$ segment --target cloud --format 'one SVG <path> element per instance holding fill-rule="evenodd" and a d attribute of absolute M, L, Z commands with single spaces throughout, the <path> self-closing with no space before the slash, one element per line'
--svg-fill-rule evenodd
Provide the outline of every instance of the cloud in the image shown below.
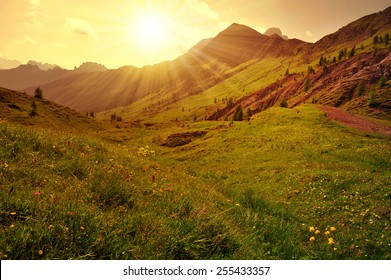
<path fill-rule="evenodd" d="M 217 20 L 221 19 L 220 18 L 220 14 L 215 11 L 211 9 L 210 8 L 205 2 L 196 0 L 197 1 L 192 1 L 191 9 L 197 13 L 201 15 L 205 16 L 210 19 Z"/>
<path fill-rule="evenodd" d="M 84 20 L 79 18 L 66 18 L 65 26 L 65 30 L 69 32 L 72 32 L 80 34 L 88 37 L 97 38 L 97 33 L 95 29 L 93 28 L 91 24 Z"/>

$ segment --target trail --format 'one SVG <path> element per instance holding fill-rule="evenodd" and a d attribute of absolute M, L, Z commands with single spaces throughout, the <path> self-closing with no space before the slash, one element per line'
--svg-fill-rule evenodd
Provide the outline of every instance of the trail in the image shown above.
<path fill-rule="evenodd" d="M 319 108 L 326 112 L 327 117 L 336 121 L 342 124 L 359 130 L 374 133 L 378 133 L 386 135 L 391 137 L 391 127 L 387 125 L 375 122 L 349 113 L 340 109 L 334 107 L 321 105 Z"/>

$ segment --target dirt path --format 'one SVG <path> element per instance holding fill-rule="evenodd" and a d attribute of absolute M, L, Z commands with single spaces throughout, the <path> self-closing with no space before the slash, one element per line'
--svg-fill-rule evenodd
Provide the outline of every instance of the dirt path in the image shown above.
<path fill-rule="evenodd" d="M 327 117 L 336 121 L 344 125 L 358 129 L 363 131 L 375 133 L 380 133 L 386 135 L 391 136 L 391 127 L 386 125 L 371 121 L 362 117 L 356 116 L 337 108 L 328 106 L 322 106 L 324 105 L 318 107 L 326 112 Z"/>

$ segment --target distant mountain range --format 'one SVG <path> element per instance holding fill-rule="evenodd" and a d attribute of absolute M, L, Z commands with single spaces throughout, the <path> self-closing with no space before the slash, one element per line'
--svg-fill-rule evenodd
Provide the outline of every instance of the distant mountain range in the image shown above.
<path fill-rule="evenodd" d="M 68 76 L 73 74 L 91 72 L 100 72 L 108 70 L 105 66 L 97 63 L 87 62 L 78 67 L 73 70 L 64 69 L 54 64 L 42 63 L 30 60 L 27 64 L 21 64 L 14 68 L 10 69 L 0 70 L 0 86 L 11 89 L 18 90 L 22 90 L 29 87 L 37 87 Z M 17 65 L 16 60 L 13 65 Z"/>
<path fill-rule="evenodd" d="M 203 40 L 192 48 L 185 54 L 174 60 L 140 68 L 129 66 L 125 66 L 118 69 L 108 70 L 102 65 L 91 63 L 84 64 L 73 70 L 65 70 L 55 66 L 45 71 L 39 67 L 48 67 L 38 63 L 25 65 L 21 65 L 14 69 L 0 71 L 0 85 L 7 88 L 23 90 L 32 95 L 36 86 L 43 88 L 45 98 L 82 112 L 98 112 L 132 104 L 140 100 L 155 100 L 145 104 L 152 104 L 161 108 L 169 108 L 172 104 L 203 92 L 215 86 L 232 77 L 240 76 L 242 71 L 246 69 L 253 63 L 258 63 L 265 59 L 281 61 L 280 65 L 270 70 L 282 72 L 294 66 L 303 73 L 294 79 L 302 78 L 308 66 L 314 66 L 323 55 L 330 62 L 333 56 L 338 56 L 338 49 L 350 48 L 371 38 L 374 34 L 391 29 L 391 7 L 381 12 L 366 16 L 351 23 L 332 34 L 326 36 L 315 43 L 310 43 L 295 39 L 289 39 L 277 28 L 272 28 L 263 34 L 247 26 L 235 23 L 221 32 L 214 38 Z M 238 89 L 247 85 L 251 86 L 250 81 L 246 84 L 238 85 Z M 376 65 L 381 61 L 376 61 L 372 64 Z M 268 83 L 271 85 L 276 81 L 272 81 Z M 279 79 L 283 80 L 282 74 Z"/>

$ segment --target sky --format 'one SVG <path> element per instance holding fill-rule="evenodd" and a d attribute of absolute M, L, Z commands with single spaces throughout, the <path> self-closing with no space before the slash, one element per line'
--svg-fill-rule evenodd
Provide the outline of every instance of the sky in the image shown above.
<path fill-rule="evenodd" d="M 233 23 L 246 24 L 262 33 L 271 27 L 278 27 L 290 38 L 296 38 L 309 42 L 314 42 L 365 15 L 381 11 L 391 5 L 391 0 L 332 0 L 324 1 L 302 0 L 154 0 L 0 0 L 0 60 L 17 60 L 26 64 L 28 60 L 56 64 L 69 70 L 86 62 L 95 62 L 100 63 L 111 69 L 127 65 L 140 67 L 174 59 L 183 54 L 202 39 L 213 37 Z"/>

